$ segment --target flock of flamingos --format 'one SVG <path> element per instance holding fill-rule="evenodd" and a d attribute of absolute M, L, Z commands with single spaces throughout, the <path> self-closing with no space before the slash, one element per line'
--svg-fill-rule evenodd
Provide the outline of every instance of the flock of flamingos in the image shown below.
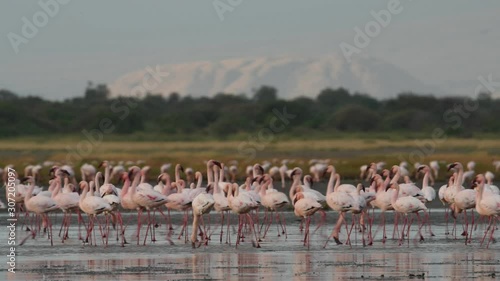
<path fill-rule="evenodd" d="M 23 178 L 15 172 L 9 175 L 7 166 L 2 172 L 4 182 L 15 181 L 16 189 L 14 198 L 19 219 L 28 235 L 19 240 L 22 246 L 29 238 L 36 238 L 37 233 L 47 237 L 52 245 L 54 236 L 50 213 L 61 210 L 63 215 L 59 236 L 63 244 L 69 237 L 69 229 L 73 215 L 77 215 L 78 237 L 84 244 L 108 244 L 109 237 L 116 235 L 116 239 L 122 246 L 128 243 L 125 234 L 131 219 L 136 215 L 121 213 L 125 210 L 137 212 L 135 236 L 138 245 L 156 241 L 155 229 L 164 224 L 167 229 L 166 240 L 172 244 L 171 237 L 174 229 L 170 218 L 170 211 L 182 212 L 184 216 L 178 238 L 195 247 L 208 244 L 216 230 L 221 244 L 225 233 L 226 243 L 231 244 L 230 213 L 237 214 L 238 220 L 236 247 L 249 235 L 254 247 L 260 247 L 259 243 L 267 236 L 274 219 L 278 234 L 286 237 L 287 233 L 284 211 L 293 208 L 295 215 L 302 219 L 300 230 L 304 234 L 303 244 L 309 247 L 311 233 L 310 229 L 311 219 L 316 213 L 317 229 L 325 223 L 328 207 L 338 214 L 338 220 L 324 246 L 332 239 L 338 244 L 343 244 L 338 236 L 344 225 L 347 239 L 343 243 L 350 244 L 351 231 L 362 233 L 362 245 L 372 245 L 375 238 L 372 228 L 375 217 L 374 209 L 379 209 L 379 228 L 383 228 L 382 243 L 387 240 L 385 212 L 391 210 L 395 212 L 393 238 L 398 240 L 400 245 L 411 236 L 410 228 L 414 219 L 418 221 L 416 239 L 424 240 L 423 231 L 433 236 L 427 203 L 435 200 L 436 195 L 448 207 L 446 213 L 453 216 L 455 237 L 457 218 L 463 213 L 463 235 L 467 244 L 472 242 L 472 233 L 477 230 L 478 220 L 489 220 L 482 236 L 481 246 L 489 232 L 487 247 L 494 238 L 496 223 L 500 214 L 500 201 L 499 188 L 492 183 L 494 176 L 492 172 L 474 175 L 475 162 L 468 162 L 466 172 L 460 162 L 448 164 L 447 169 L 453 172 L 446 184 L 437 189 L 432 186 L 439 173 L 439 162 L 433 161 L 427 165 L 416 164 L 414 173 L 410 174 L 407 162 L 384 169 L 385 162 L 373 163 L 360 167 L 360 180 L 366 184 L 342 184 L 334 166 L 323 160 L 311 160 L 309 175 L 299 168 L 288 169 L 288 160 L 283 160 L 281 166 L 270 167 L 269 162 L 246 167 L 246 181 L 241 185 L 235 182 L 238 168 L 234 163 L 228 167 L 214 159 L 206 162 L 206 182 L 203 173 L 176 164 L 173 179 L 169 174 L 170 164 L 163 165 L 154 187 L 148 183 L 149 166 L 130 165 L 127 170 L 122 163 L 103 161 L 97 168 L 89 163 L 81 166 L 81 181 L 77 183 L 73 167 L 68 165 L 52 166 L 47 191 L 39 187 L 41 165 L 25 167 Z M 211 226 L 205 222 L 207 214 L 214 211 L 220 214 L 220 226 Z M 313 183 L 328 178 L 326 195 L 313 188 Z M 292 182 L 288 195 L 284 193 L 287 176 Z M 410 176 L 415 179 L 422 178 L 421 188 L 411 181 Z M 500 161 L 494 161 L 495 171 L 500 171 Z M 191 236 L 188 233 L 190 214 L 192 218 Z M 347 222 L 346 213 L 352 213 L 352 222 Z M 265 216 L 259 215 L 259 209 L 264 209 Z M 10 204 L 12 195 L 6 195 Z M 121 188 L 115 186 L 118 182 L 122 183 Z M 278 189 L 275 182 L 280 180 Z M 475 221 L 475 211 L 479 214 Z"/>

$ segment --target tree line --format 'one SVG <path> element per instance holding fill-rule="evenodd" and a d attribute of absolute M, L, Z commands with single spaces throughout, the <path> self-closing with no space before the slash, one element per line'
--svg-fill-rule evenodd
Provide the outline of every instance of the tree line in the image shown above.
<path fill-rule="evenodd" d="M 102 120 L 107 117 L 113 124 L 113 135 L 129 135 L 160 136 L 164 138 L 195 138 L 202 137 L 225 138 L 241 135 L 247 135 L 267 126 L 274 115 L 273 110 L 283 110 L 295 116 L 289 123 L 283 133 L 292 137 L 304 137 L 324 134 L 332 136 L 338 133 L 430 133 L 438 127 L 450 136 L 469 137 L 478 133 L 500 133 L 500 99 L 495 99 L 488 93 L 482 93 L 477 97 L 436 97 L 432 95 L 420 95 L 412 93 L 402 93 L 394 98 L 379 100 L 363 93 L 352 93 L 343 88 L 322 90 L 315 98 L 299 97 L 289 100 L 279 99 L 278 90 L 270 86 L 263 86 L 254 90 L 251 96 L 220 93 L 210 97 L 200 97 L 182 96 L 177 93 L 172 93 L 167 97 L 150 93 L 141 98 L 129 97 L 111 97 L 110 92 L 106 85 L 89 83 L 83 96 L 67 99 L 63 101 L 51 101 L 35 96 L 22 97 L 8 90 L 0 90 L 0 137 L 74 134 L 78 134 L 84 129 L 90 130 L 99 127 Z"/>

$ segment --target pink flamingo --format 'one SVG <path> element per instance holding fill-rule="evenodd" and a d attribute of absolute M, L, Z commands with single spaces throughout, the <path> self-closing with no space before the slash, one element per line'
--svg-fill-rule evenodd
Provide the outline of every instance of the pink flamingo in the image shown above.
<path fill-rule="evenodd" d="M 393 208 L 397 212 L 405 215 L 404 223 L 399 241 L 399 245 L 401 245 L 404 238 L 406 225 L 408 225 L 407 234 L 409 240 L 410 234 L 410 229 L 412 220 L 408 221 L 408 214 L 415 213 L 420 221 L 419 211 L 426 211 L 427 209 L 425 205 L 421 201 L 414 197 L 410 196 L 401 197 L 397 198 L 400 192 L 399 187 L 399 184 L 396 182 L 391 183 L 391 187 L 395 189 L 397 192 L 393 194 L 392 200 L 391 200 Z M 418 232 L 420 236 L 420 240 L 424 239 L 420 231 L 422 229 L 420 224 Z M 422 220 L 422 225 L 425 223 Z"/>
<path fill-rule="evenodd" d="M 88 242 L 88 239 L 94 229 L 95 221 L 98 223 L 102 238 L 104 244 L 104 236 L 103 232 L 102 227 L 97 216 L 102 213 L 108 213 L 112 211 L 112 207 L 103 199 L 100 197 L 94 196 L 94 183 L 92 180 L 90 183 L 90 188 L 88 183 L 84 181 L 80 182 L 80 187 L 83 191 L 80 197 L 79 205 L 80 209 L 88 215 L 89 219 L 89 224 L 87 230 L 87 234 L 86 238 L 83 243 Z M 96 246 L 96 238 L 94 233 L 94 246 Z M 106 217 L 106 228 L 107 226 L 107 219 Z M 107 244 L 107 237 L 106 239 L 106 246 Z M 90 241 L 92 241 L 92 237 Z"/>
<path fill-rule="evenodd" d="M 63 233 L 62 242 L 64 242 L 68 237 L 69 228 L 71 220 L 71 215 L 72 211 L 76 211 L 78 216 L 79 232 L 79 239 L 81 239 L 80 227 L 81 217 L 79 206 L 80 197 L 78 193 L 74 192 L 61 192 L 61 184 L 62 176 L 67 174 L 65 170 L 60 170 L 55 173 L 59 177 L 56 179 L 57 183 L 56 186 L 52 193 L 52 199 L 57 203 L 64 214 L 62 222 L 61 229 L 65 229 Z M 65 187 L 67 184 L 68 178 L 65 178 Z M 60 230 L 59 237 L 61 234 Z"/>
<path fill-rule="evenodd" d="M 322 205 L 315 200 L 314 199 L 305 197 L 304 192 L 297 192 L 292 200 L 294 207 L 294 214 L 298 217 L 303 218 L 306 222 L 305 226 L 304 246 L 310 247 L 310 236 L 309 231 L 311 216 L 315 213 L 322 208 Z"/>
<path fill-rule="evenodd" d="M 53 246 L 53 238 L 52 225 L 48 215 L 48 213 L 59 209 L 59 207 L 55 201 L 52 198 L 44 196 L 32 196 L 32 193 L 35 187 L 34 182 L 34 178 L 30 176 L 27 179 L 30 185 L 24 199 L 24 203 L 27 210 L 36 214 L 37 215 L 42 217 L 43 225 L 48 227 L 48 236 L 50 236 L 51 246 Z M 36 236 L 36 231 L 34 227 L 32 227 L 32 238 L 34 239 Z M 21 241 L 20 245 L 24 244 L 24 243 L 29 236 Z"/>
<path fill-rule="evenodd" d="M 153 213 L 153 220 L 149 211 L 154 210 L 168 202 L 168 197 L 150 188 L 145 187 L 141 188 L 132 186 L 131 193 L 132 200 L 141 207 L 138 212 L 138 224 L 137 235 L 140 239 L 140 219 L 143 208 L 147 211 L 148 215 L 148 223 L 144 240 L 143 245 L 145 245 L 149 230 L 151 230 L 151 238 L 152 242 L 156 241 L 154 232 L 154 228 L 151 229 L 154 221 L 155 221 Z M 144 177 L 144 172 L 141 170 L 141 177 Z M 139 244 L 139 238 L 136 243 Z"/>
<path fill-rule="evenodd" d="M 237 237 L 236 248 L 239 244 L 241 239 L 245 216 L 248 222 L 256 240 L 251 240 L 254 247 L 260 248 L 259 242 L 257 236 L 254 226 L 253 220 L 249 213 L 253 209 L 258 205 L 253 201 L 251 197 L 240 194 L 240 190 L 237 185 L 230 185 L 228 193 L 228 200 L 229 206 L 233 212 L 239 216 L 238 233 Z"/>
<path fill-rule="evenodd" d="M 485 176 L 482 174 L 478 174 L 475 178 L 473 182 L 473 187 L 477 187 L 478 191 L 476 194 L 476 211 L 481 215 L 489 217 L 489 224 L 486 230 L 481 242 L 481 247 L 483 244 L 486 236 L 489 230 L 490 232 L 490 237 L 487 244 L 487 248 L 489 247 L 489 243 L 493 240 L 493 235 L 496 228 L 496 222 L 500 213 L 500 195 L 492 194 L 488 194 L 488 196 L 484 197 L 485 181 Z"/>
<path fill-rule="evenodd" d="M 265 230 L 263 237 L 264 239 L 269 229 L 273 219 L 273 212 L 276 212 L 276 216 L 277 222 L 281 225 L 282 233 L 287 239 L 286 225 L 284 216 L 280 217 L 280 210 L 286 206 L 290 204 L 287 196 L 282 192 L 280 192 L 273 188 L 273 178 L 265 174 L 264 179 L 264 185 L 260 189 L 260 193 L 261 201 L 262 205 L 266 208 L 266 218 L 267 216 L 267 211 L 271 211 L 269 222 Z M 278 237 L 281 236 L 279 228 L 278 229 Z"/>

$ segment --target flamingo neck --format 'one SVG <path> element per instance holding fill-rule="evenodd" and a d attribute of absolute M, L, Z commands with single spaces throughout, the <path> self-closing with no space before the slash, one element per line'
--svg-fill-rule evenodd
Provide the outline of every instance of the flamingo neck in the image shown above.
<path fill-rule="evenodd" d="M 196 188 L 201 188 L 203 178 L 201 174 L 201 172 L 198 176 L 198 180 L 197 183 Z"/>
<path fill-rule="evenodd" d="M 430 171 L 426 171 L 424 175 L 422 186 L 423 187 L 428 187 L 429 178 L 430 174 Z"/>
<path fill-rule="evenodd" d="M 213 183 L 214 185 L 214 194 L 218 194 L 222 193 L 222 190 L 220 190 L 218 176 L 217 177 L 216 173 L 217 175 L 216 170 L 214 166 L 214 170 L 212 170 L 215 175 L 215 178 Z"/>
<path fill-rule="evenodd" d="M 224 166 L 221 166 L 223 167 L 219 169 L 219 181 L 224 181 L 225 175 Z"/>
<path fill-rule="evenodd" d="M 214 182 L 214 175 L 213 166 L 214 166 L 211 162 L 210 160 L 208 163 L 207 161 L 207 184 L 209 184 L 213 182 Z"/>
<path fill-rule="evenodd" d="M 34 187 L 34 181 L 32 180 L 31 179 L 27 194 L 25 195 L 25 199 L 23 200 L 28 201 L 32 198 L 32 193 L 34 189 L 35 185 Z"/>
<path fill-rule="evenodd" d="M 476 205 L 480 204 L 480 203 L 482 199 L 484 187 L 484 184 L 480 184 L 477 188 L 478 188 L 478 192 L 476 192 Z"/>
<path fill-rule="evenodd" d="M 400 169 L 398 168 L 396 173 L 390 182 L 391 183 L 398 183 L 401 175 L 400 174 Z"/>
<path fill-rule="evenodd" d="M 140 177 L 137 176 L 137 174 L 134 178 L 134 179 L 131 186 L 129 187 L 131 188 L 130 192 L 130 196 L 136 195 L 135 194 L 137 190 L 137 187 L 139 183 Z"/>
<path fill-rule="evenodd" d="M 48 189 L 52 194 L 52 196 L 50 197 L 55 198 L 61 191 L 61 185 L 59 181 L 57 181 L 57 183 L 55 185 L 51 184 Z"/>
<path fill-rule="evenodd" d="M 395 204 L 396 200 L 397 201 L 399 194 L 399 186 L 396 182 L 396 191 L 394 192 L 393 193 L 391 200 L 391 204 Z"/>
<path fill-rule="evenodd" d="M 338 188 L 340 185 L 340 175 L 338 174 L 335 175 L 336 180 L 334 188 L 334 192 L 338 190 Z"/>
<path fill-rule="evenodd" d="M 291 187 L 289 193 L 290 198 L 293 198 L 296 192 L 296 188 L 299 184 L 300 186 L 300 180 L 299 176 L 294 176 L 293 182 Z"/>
<path fill-rule="evenodd" d="M 330 175 L 329 182 L 328 182 L 326 194 L 328 195 L 329 194 L 332 192 L 333 192 L 334 188 L 334 182 L 335 174 L 333 169 Z"/>
<path fill-rule="evenodd" d="M 178 163 L 175 168 L 175 181 L 178 182 L 180 181 L 180 166 Z"/>
<path fill-rule="evenodd" d="M 102 175 L 99 171 L 98 173 L 96 173 L 95 177 L 94 182 L 96 189 L 96 190 L 100 188 L 99 176 Z M 93 192 L 92 188 L 90 188 L 90 192 Z"/>
<path fill-rule="evenodd" d="M 105 168 L 104 183 L 105 184 L 109 184 L 110 174 L 110 168 L 108 164 L 106 164 Z"/>
<path fill-rule="evenodd" d="M 129 189 L 131 183 L 129 179 L 127 178 L 124 183 L 123 187 L 122 188 L 122 192 L 120 193 L 120 197 L 123 198 L 127 193 Z"/>
<path fill-rule="evenodd" d="M 464 171 L 462 166 L 460 164 L 458 167 L 458 175 L 456 179 L 455 180 L 455 186 L 458 191 L 459 187 L 463 184 L 464 179 L 463 174 L 464 176 Z"/>
<path fill-rule="evenodd" d="M 83 189 L 82 194 L 81 194 L 79 202 L 82 203 L 86 197 L 89 189 L 89 187 L 87 183 L 85 183 L 85 185 Z"/>

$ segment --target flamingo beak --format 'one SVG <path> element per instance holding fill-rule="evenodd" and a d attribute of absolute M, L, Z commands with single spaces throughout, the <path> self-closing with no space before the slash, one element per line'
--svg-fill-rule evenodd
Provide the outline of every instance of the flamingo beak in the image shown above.
<path fill-rule="evenodd" d="M 455 167 L 457 165 L 455 164 L 450 164 L 448 167 L 447 171 L 449 171 Z"/>

